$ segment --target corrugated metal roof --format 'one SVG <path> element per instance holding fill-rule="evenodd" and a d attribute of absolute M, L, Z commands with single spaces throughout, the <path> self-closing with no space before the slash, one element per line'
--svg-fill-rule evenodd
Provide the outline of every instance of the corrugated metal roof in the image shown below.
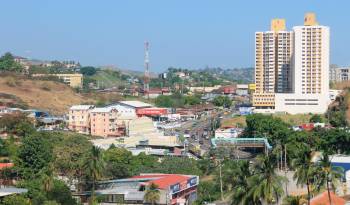
<path fill-rule="evenodd" d="M 25 189 L 12 187 L 7 187 L 5 188 L 0 188 L 0 197 L 6 196 L 14 194 L 26 193 L 29 190 Z"/>
<path fill-rule="evenodd" d="M 118 103 L 122 104 L 137 108 L 148 107 L 152 107 L 152 105 L 150 104 L 139 101 L 121 101 Z"/>
<path fill-rule="evenodd" d="M 90 109 L 94 107 L 94 105 L 74 105 L 72 106 L 71 106 L 70 110 L 86 110 Z"/>

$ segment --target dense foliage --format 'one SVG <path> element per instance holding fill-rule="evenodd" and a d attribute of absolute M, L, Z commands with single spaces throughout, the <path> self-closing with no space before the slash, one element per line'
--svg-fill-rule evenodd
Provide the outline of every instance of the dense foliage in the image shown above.
<path fill-rule="evenodd" d="M 228 108 L 232 105 L 232 100 L 227 96 L 218 96 L 214 98 L 213 103 L 216 107 L 217 106 Z"/>
<path fill-rule="evenodd" d="M 0 57 L 0 72 L 6 72 L 4 71 L 15 72 L 22 72 L 23 68 L 19 63 L 15 61 L 13 55 L 11 53 L 7 52 L 7 53 Z"/>
<path fill-rule="evenodd" d="M 175 108 L 181 108 L 181 107 L 197 105 L 201 103 L 201 100 L 199 95 L 185 96 L 179 93 L 174 93 L 173 95 L 169 96 L 161 95 L 156 98 L 155 101 L 156 106 L 160 107 Z"/>

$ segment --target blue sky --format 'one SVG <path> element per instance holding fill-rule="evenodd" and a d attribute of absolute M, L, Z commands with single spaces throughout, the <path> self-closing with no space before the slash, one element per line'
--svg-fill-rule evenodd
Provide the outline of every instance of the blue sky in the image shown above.
<path fill-rule="evenodd" d="M 348 49 L 350 42 L 350 11 L 350 1 L 346 0 L 328 1 L 304 0 L 291 0 L 287 1 L 277 0 L 142 0 L 62 0 L 56 1 L 44 0 L 13 0 L 1 2 L 0 11 L 1 24 L 0 41 L 0 53 L 9 51 L 22 56 L 41 59 L 78 60 L 84 65 L 115 65 L 122 68 L 137 70 L 143 70 L 143 44 L 146 39 L 150 42 L 150 51 L 151 71 L 162 71 L 171 66 L 187 68 L 202 68 L 206 66 L 219 66 L 225 68 L 254 66 L 254 32 L 268 30 L 271 18 L 286 18 L 288 28 L 297 25 L 302 25 L 304 13 L 310 11 L 316 12 L 320 24 L 330 26 L 331 30 L 331 63 L 342 65 L 350 65 L 350 53 Z"/>

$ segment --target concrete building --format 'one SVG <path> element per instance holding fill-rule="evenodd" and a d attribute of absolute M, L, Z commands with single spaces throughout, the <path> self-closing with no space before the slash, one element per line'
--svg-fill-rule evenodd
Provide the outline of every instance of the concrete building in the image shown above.
<path fill-rule="evenodd" d="M 316 21 L 315 13 L 309 13 L 305 15 L 304 26 L 294 26 L 292 31 L 285 31 L 285 25 L 284 20 L 272 20 L 271 32 L 256 32 L 256 66 L 255 76 L 256 90 L 253 96 L 253 104 L 255 108 L 255 112 L 283 112 L 292 114 L 303 113 L 324 113 L 327 109 L 330 100 L 329 95 L 329 28 L 325 26 L 320 26 Z"/>
<path fill-rule="evenodd" d="M 113 180 L 98 182 L 96 193 L 97 196 L 102 196 L 102 204 L 139 204 L 137 205 L 147 204 L 144 198 L 147 190 L 151 184 L 157 185 L 159 192 L 159 199 L 155 204 L 162 205 L 191 205 L 197 198 L 197 187 L 199 183 L 199 177 L 192 175 L 166 174 L 142 174 L 130 178 Z M 90 192 L 79 194 L 82 203 L 87 202 L 90 196 Z"/>
<path fill-rule="evenodd" d="M 239 136 L 242 132 L 243 130 L 238 128 L 228 127 L 226 128 L 220 128 L 216 130 L 215 131 L 215 138 L 235 138 Z"/>
<path fill-rule="evenodd" d="M 249 85 L 247 84 L 238 84 L 236 85 L 236 89 L 235 93 L 240 96 L 247 96 L 249 93 Z"/>
<path fill-rule="evenodd" d="M 36 77 L 42 77 L 51 76 L 55 76 L 62 80 L 63 82 L 67 84 L 71 87 L 75 88 L 79 88 L 83 87 L 83 75 L 79 73 L 70 73 L 64 74 L 60 73 L 62 74 L 34 74 L 31 76 Z"/>
<path fill-rule="evenodd" d="M 70 130 L 84 134 L 90 134 L 90 110 L 94 108 L 94 106 L 92 105 L 75 105 L 71 107 L 68 114 L 68 127 Z"/>
<path fill-rule="evenodd" d="M 92 135 L 96 136 L 109 137 L 114 137 L 123 136 L 124 134 L 125 126 L 121 124 L 117 124 L 118 111 L 116 109 L 110 108 L 95 108 L 90 111 L 91 136 Z"/>
<path fill-rule="evenodd" d="M 215 90 L 219 89 L 222 86 L 220 85 L 216 85 L 212 87 L 188 87 L 189 91 L 193 93 L 199 92 L 200 93 L 209 93 L 214 91 Z"/>
<path fill-rule="evenodd" d="M 330 72 L 329 74 L 331 83 L 332 82 L 338 82 L 349 81 L 350 79 L 350 67 L 330 67 Z"/>

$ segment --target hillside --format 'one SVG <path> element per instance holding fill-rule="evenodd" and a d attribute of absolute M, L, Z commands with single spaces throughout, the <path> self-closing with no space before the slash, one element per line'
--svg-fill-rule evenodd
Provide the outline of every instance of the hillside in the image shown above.
<path fill-rule="evenodd" d="M 80 103 L 89 102 L 88 98 L 82 96 L 76 93 L 68 86 L 62 83 L 51 81 L 33 80 L 26 78 L 18 76 L 11 75 L 9 76 L 0 76 L 0 102 L 4 103 L 8 103 L 8 101 L 12 101 L 11 105 L 12 104 L 19 105 L 19 107 L 24 107 L 35 108 L 51 112 L 55 114 L 64 114 L 67 110 L 69 106 Z"/>
<path fill-rule="evenodd" d="M 125 85 L 126 84 L 125 80 L 122 80 L 121 75 L 119 72 L 111 70 L 99 70 L 94 75 L 90 77 L 91 79 L 95 80 L 99 87 L 104 87 L 108 88 L 113 87 L 117 87 L 121 85 Z"/>

